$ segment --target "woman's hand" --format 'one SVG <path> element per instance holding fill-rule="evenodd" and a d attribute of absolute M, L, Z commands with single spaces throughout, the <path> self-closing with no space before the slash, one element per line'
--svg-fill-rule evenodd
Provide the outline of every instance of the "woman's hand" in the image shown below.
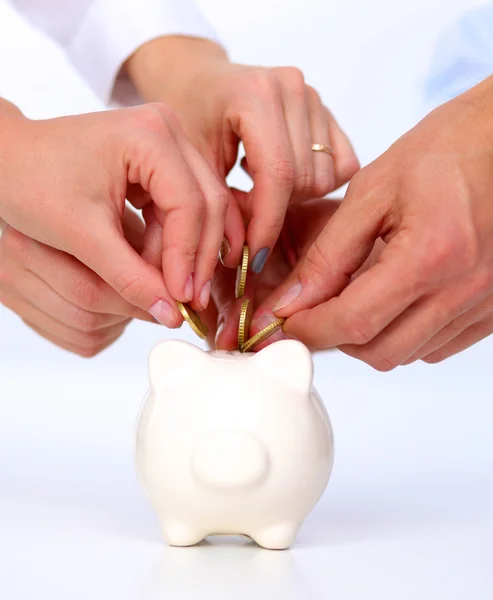
<path fill-rule="evenodd" d="M 106 348 L 120 337 L 132 317 L 153 322 L 152 316 L 129 303 L 92 271 L 72 256 L 36 241 L 6 225 L 0 239 L 0 302 L 22 318 L 24 322 L 40 335 L 60 347 L 85 357 L 92 357 Z M 122 224 L 125 238 L 139 254 L 143 249 L 145 226 L 141 219 L 133 212 L 127 209 L 124 214 Z"/>
<path fill-rule="evenodd" d="M 71 256 L 106 283 L 114 290 L 126 307 L 119 316 L 129 316 L 130 305 L 150 313 L 160 322 L 169 327 L 177 327 L 182 321 L 175 301 L 190 301 L 198 310 L 208 305 L 210 285 L 224 233 L 228 194 L 204 160 L 186 138 L 173 113 L 165 106 L 157 103 L 136 108 L 41 121 L 27 120 L 7 103 L 0 102 L 0 145 L 0 215 L 17 233 Z M 125 237 L 123 226 L 126 198 L 138 209 L 142 209 L 151 233 L 153 222 L 158 222 L 162 232 L 159 264 L 152 264 L 145 257 L 154 254 L 155 239 L 146 233 L 142 253 L 137 252 Z M 4 264 L 0 264 L 3 280 L 7 277 Z"/>
<path fill-rule="evenodd" d="M 277 292 L 277 301 L 273 309 L 276 315 L 288 317 L 284 327 L 285 335 L 298 338 L 314 349 L 336 347 L 382 371 L 420 359 L 436 363 L 493 333 L 493 81 L 491 77 L 477 87 L 437 109 L 398 141 L 384 154 L 354 177 L 342 205 L 320 234 L 297 269 Z M 377 261 L 358 277 L 353 277 L 380 238 L 385 244 Z"/>
<path fill-rule="evenodd" d="M 256 273 L 261 271 L 278 238 L 289 203 L 323 196 L 348 181 L 358 168 L 358 162 L 348 140 L 315 90 L 306 84 L 302 72 L 295 68 L 265 68 L 232 64 L 218 46 L 209 41 L 186 38 L 164 37 L 144 45 L 127 61 L 127 71 L 144 99 L 166 101 L 175 111 L 188 137 L 223 181 L 236 162 L 239 142 L 243 142 L 247 156 L 242 164 L 254 181 L 253 189 L 239 206 L 242 216 L 232 203 L 229 216 L 235 230 L 239 230 L 241 219 L 248 223 L 247 239 L 252 255 L 252 268 Z M 232 249 L 225 261 L 228 266 L 237 266 L 243 240 L 228 238 Z M 332 147 L 333 155 L 311 151 L 314 143 Z"/>

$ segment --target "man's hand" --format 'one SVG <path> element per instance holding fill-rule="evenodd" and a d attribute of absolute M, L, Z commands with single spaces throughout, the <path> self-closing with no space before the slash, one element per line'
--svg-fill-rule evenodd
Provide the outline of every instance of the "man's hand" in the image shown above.
<path fill-rule="evenodd" d="M 188 137 L 223 181 L 235 163 L 240 140 L 245 145 L 246 157 L 242 164 L 253 180 L 253 189 L 239 206 L 231 204 L 227 219 L 235 230 L 239 229 L 238 221 L 248 222 L 247 241 L 252 254 L 251 268 L 256 272 L 261 271 L 279 236 L 289 203 L 323 196 L 348 181 L 358 168 L 358 161 L 348 140 L 315 90 L 306 84 L 302 73 L 296 68 L 265 68 L 232 64 L 218 46 L 209 41 L 186 38 L 164 37 L 144 45 L 127 61 L 127 71 L 145 100 L 161 100 L 169 104 L 176 113 Z M 237 266 L 244 240 L 228 238 L 232 249 L 225 261 L 228 266 Z M 311 150 L 314 143 L 331 146 L 334 154 L 316 153 Z"/>
<path fill-rule="evenodd" d="M 299 267 L 277 292 L 278 300 L 273 309 L 276 315 L 288 317 L 284 330 L 286 335 L 298 338 L 314 349 L 336 347 L 382 371 L 420 359 L 434 363 L 464 349 L 493 332 L 493 77 L 434 111 L 379 158 L 354 176 L 342 205 L 317 238 Z M 380 238 L 385 246 L 376 262 L 358 277 L 354 277 Z"/>

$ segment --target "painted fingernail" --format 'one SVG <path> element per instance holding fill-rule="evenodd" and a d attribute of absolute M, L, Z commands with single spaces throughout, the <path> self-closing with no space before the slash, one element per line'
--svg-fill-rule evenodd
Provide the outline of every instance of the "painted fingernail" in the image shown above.
<path fill-rule="evenodd" d="M 161 299 L 156 302 L 150 307 L 148 312 L 160 323 L 165 326 L 169 328 L 174 328 L 176 325 L 177 317 L 175 312 L 170 304 L 165 300 Z"/>
<path fill-rule="evenodd" d="M 263 315 L 253 320 L 251 324 L 251 330 L 257 332 L 261 331 L 270 325 L 278 319 L 273 315 Z M 286 339 L 286 337 L 283 332 L 281 328 L 273 334 L 268 338 L 266 339 L 270 342 L 280 341 Z"/>
<path fill-rule="evenodd" d="M 188 303 L 192 298 L 194 289 L 193 288 L 193 275 L 189 275 L 186 282 L 185 287 L 184 294 L 185 292 L 185 298 Z"/>
<path fill-rule="evenodd" d="M 262 248 L 255 256 L 251 263 L 251 270 L 255 273 L 261 273 L 264 267 L 268 257 L 269 253 L 269 248 Z"/>
<path fill-rule="evenodd" d="M 219 255 L 219 258 L 224 267 L 225 266 L 224 262 L 226 258 L 230 252 L 231 248 L 231 246 L 227 238 L 224 238 L 221 247 Z"/>
<path fill-rule="evenodd" d="M 207 308 L 208 303 L 210 298 L 211 284 L 211 280 L 210 280 L 206 282 L 202 288 L 199 298 L 199 302 L 200 304 L 204 309 Z"/>
<path fill-rule="evenodd" d="M 299 296 L 303 288 L 301 282 L 298 281 L 284 294 L 272 309 L 274 313 L 284 308 L 296 300 Z"/>

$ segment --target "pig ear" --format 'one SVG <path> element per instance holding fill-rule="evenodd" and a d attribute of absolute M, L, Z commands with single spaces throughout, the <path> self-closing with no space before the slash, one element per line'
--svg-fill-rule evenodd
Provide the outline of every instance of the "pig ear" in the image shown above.
<path fill-rule="evenodd" d="M 154 347 L 149 356 L 148 364 L 151 387 L 155 389 L 162 387 L 174 379 L 193 378 L 195 372 L 204 367 L 208 360 L 208 353 L 187 342 L 179 340 L 165 340 Z"/>
<path fill-rule="evenodd" d="M 313 362 L 311 354 L 307 347 L 300 342 L 293 340 L 284 340 L 273 343 L 257 353 L 253 359 L 266 375 L 279 380 L 285 385 L 289 387 L 293 387 L 304 394 L 308 394 L 311 388 L 313 380 Z"/>

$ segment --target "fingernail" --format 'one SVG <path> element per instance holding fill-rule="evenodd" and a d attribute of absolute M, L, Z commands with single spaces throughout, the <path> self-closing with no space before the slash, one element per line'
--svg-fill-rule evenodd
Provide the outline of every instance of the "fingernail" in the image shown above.
<path fill-rule="evenodd" d="M 206 282 L 202 288 L 199 298 L 199 302 L 200 304 L 204 309 L 207 308 L 208 303 L 210 298 L 211 284 L 211 280 L 210 280 Z"/>
<path fill-rule="evenodd" d="M 193 293 L 194 289 L 193 288 L 193 275 L 189 275 L 186 282 L 185 287 L 184 294 L 185 292 L 185 299 L 188 303 L 193 297 Z"/>
<path fill-rule="evenodd" d="M 222 242 L 220 251 L 219 256 L 221 263 L 225 266 L 224 262 L 226 258 L 230 252 L 231 248 L 231 246 L 227 238 L 225 237 Z"/>
<path fill-rule="evenodd" d="M 174 328 L 176 325 L 176 314 L 171 305 L 165 300 L 161 299 L 156 302 L 150 307 L 148 312 L 160 323 L 165 326 L 169 328 Z"/>
<path fill-rule="evenodd" d="M 298 281 L 284 294 L 276 304 L 273 309 L 272 309 L 274 313 L 287 306 L 296 300 L 299 296 L 303 288 L 301 282 Z"/>
<path fill-rule="evenodd" d="M 255 330 L 255 332 L 261 331 L 270 325 L 274 322 L 278 320 L 274 315 L 264 315 L 259 317 L 252 321 L 251 326 L 251 330 Z M 280 341 L 286 339 L 286 337 L 283 332 L 281 327 L 278 331 L 277 331 L 268 338 L 269 343 L 270 342 Z"/>
<path fill-rule="evenodd" d="M 255 256 L 251 263 L 251 270 L 255 273 L 261 273 L 264 267 L 268 257 L 269 252 L 269 248 L 262 248 Z"/>

